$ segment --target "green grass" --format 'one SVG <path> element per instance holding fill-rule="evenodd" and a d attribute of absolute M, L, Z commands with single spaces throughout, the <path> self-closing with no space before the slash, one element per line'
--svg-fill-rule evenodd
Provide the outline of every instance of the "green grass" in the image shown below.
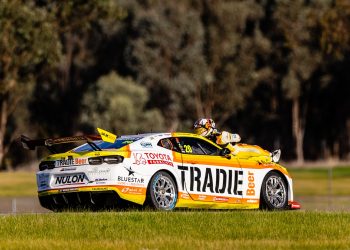
<path fill-rule="evenodd" d="M 336 167 L 331 169 L 331 173 L 329 168 L 311 168 L 304 169 L 300 168 L 296 169 L 288 169 L 288 170 L 292 176 L 295 195 L 303 196 L 304 195 L 319 195 L 323 196 L 332 194 L 333 195 L 350 195 L 350 190 L 349 186 L 350 180 L 350 167 Z"/>
<path fill-rule="evenodd" d="M 122 212 L 92 213 L 74 213 L 4 216 L 0 217 L 0 249 L 143 249 L 317 249 L 349 249 L 350 235 L 350 213 L 305 212 L 301 211 L 272 212 L 252 211 L 185 211 L 171 212 L 126 211 Z"/>
<path fill-rule="evenodd" d="M 0 197 L 17 197 L 22 196 L 20 197 L 27 196 L 25 197 L 32 196 L 37 196 L 36 177 L 35 172 L 33 172 L 15 171 L 17 172 L 0 172 Z"/>

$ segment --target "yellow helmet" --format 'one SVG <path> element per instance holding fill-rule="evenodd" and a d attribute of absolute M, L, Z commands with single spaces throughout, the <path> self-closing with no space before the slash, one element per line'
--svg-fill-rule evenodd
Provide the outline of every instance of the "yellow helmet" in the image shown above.
<path fill-rule="evenodd" d="M 202 136 L 206 137 L 210 135 L 211 135 L 215 128 L 215 123 L 212 119 L 202 118 L 200 119 L 198 119 L 194 124 L 194 133 Z"/>

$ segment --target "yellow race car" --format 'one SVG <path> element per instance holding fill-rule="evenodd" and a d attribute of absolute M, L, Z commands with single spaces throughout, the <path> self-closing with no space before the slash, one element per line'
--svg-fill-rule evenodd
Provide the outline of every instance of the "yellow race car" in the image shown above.
<path fill-rule="evenodd" d="M 285 168 L 272 161 L 259 161 L 257 157 L 244 158 L 234 155 L 226 148 L 222 148 L 204 137 L 190 133 L 158 133 L 118 136 L 98 128 L 100 135 L 96 136 L 77 136 L 54 139 L 31 140 L 23 135 L 21 139 L 24 147 L 32 150 L 39 146 L 45 146 L 54 153 L 41 160 L 37 174 L 38 195 L 41 205 L 50 210 L 59 211 L 65 209 L 85 208 L 96 209 L 108 209 L 117 208 L 127 203 L 153 207 L 160 210 L 171 210 L 177 208 L 245 209 L 256 209 L 260 208 L 277 210 L 290 209 L 299 209 L 300 205 L 293 199 L 293 187 L 291 177 Z M 86 142 L 64 153 L 55 153 L 54 149 L 57 144 L 77 142 Z"/>

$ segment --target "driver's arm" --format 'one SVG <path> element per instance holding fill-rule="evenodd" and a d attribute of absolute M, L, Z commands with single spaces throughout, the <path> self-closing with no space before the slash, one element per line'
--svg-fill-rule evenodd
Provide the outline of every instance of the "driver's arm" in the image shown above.
<path fill-rule="evenodd" d="M 240 142 L 241 138 L 238 134 L 234 134 L 224 131 L 218 136 L 217 135 L 216 143 L 220 145 L 230 143 L 235 143 Z"/>

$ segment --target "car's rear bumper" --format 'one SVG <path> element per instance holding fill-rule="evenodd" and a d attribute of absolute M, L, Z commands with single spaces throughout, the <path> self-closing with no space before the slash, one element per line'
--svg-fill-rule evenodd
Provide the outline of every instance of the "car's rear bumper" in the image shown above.
<path fill-rule="evenodd" d="M 91 209 L 95 210 L 100 209 L 109 209 L 116 208 L 120 200 L 120 199 L 116 192 L 112 191 L 92 192 L 77 192 L 54 194 L 39 196 L 40 204 L 44 207 L 50 210 L 56 211 L 68 209 Z"/>

